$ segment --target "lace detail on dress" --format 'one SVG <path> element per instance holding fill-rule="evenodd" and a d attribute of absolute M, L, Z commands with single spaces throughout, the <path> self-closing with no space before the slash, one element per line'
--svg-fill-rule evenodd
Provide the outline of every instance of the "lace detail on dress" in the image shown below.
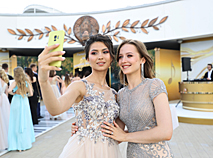
<path fill-rule="evenodd" d="M 73 105 L 73 109 L 74 109 L 77 121 L 77 125 L 79 128 L 77 134 L 79 138 L 79 143 L 84 140 L 85 137 L 89 137 L 95 144 L 99 139 L 103 142 L 104 142 L 108 141 L 109 145 L 113 145 L 115 141 L 112 139 L 103 136 L 101 129 L 101 125 L 102 125 L 104 121 L 108 122 L 112 124 L 114 120 L 118 117 L 119 113 L 119 107 L 115 99 L 115 93 L 112 89 L 110 90 L 102 90 L 97 88 L 99 87 L 94 87 L 94 84 L 88 84 L 87 80 L 82 80 L 85 84 L 87 92 L 82 101 Z"/>
<path fill-rule="evenodd" d="M 150 96 L 152 100 L 161 93 L 166 93 L 168 96 L 166 88 L 162 80 L 155 78 L 155 80 L 154 78 L 150 88 Z"/>
<path fill-rule="evenodd" d="M 159 79 L 153 78 L 155 79 L 150 79 L 146 78 L 148 79 L 143 80 L 139 85 L 134 88 L 130 90 L 126 87 L 122 88 L 118 93 L 118 101 L 120 108 L 120 119 L 125 123 L 127 127 L 129 132 L 143 131 L 148 130 L 154 128 L 157 124 L 155 113 L 154 105 L 152 100 L 161 93 L 167 93 L 166 88 L 163 82 Z M 162 142 L 146 144 L 140 143 L 128 143 L 127 154 L 127 158 L 164 158 L 173 157 L 171 151 L 167 142 L 161 141 Z"/>
<path fill-rule="evenodd" d="M 142 158 L 140 157 L 147 158 L 172 158 L 173 156 L 172 154 L 171 156 L 170 150 L 171 150 L 167 143 L 164 141 L 156 143 L 144 144 L 130 143 L 128 144 L 127 153 L 127 157 L 130 158 Z"/>

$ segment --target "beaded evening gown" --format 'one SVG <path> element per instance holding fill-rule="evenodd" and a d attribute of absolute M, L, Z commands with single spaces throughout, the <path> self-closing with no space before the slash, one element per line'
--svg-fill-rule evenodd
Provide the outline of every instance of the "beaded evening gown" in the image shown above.
<path fill-rule="evenodd" d="M 122 88 L 118 93 L 118 102 L 120 106 L 120 118 L 126 125 L 128 129 L 128 132 L 145 131 L 153 128 L 157 125 L 154 106 L 153 99 L 161 93 L 167 93 L 166 88 L 164 84 L 160 79 L 155 78 L 153 79 L 146 79 L 142 81 L 139 85 L 134 88 L 130 90 L 126 87 Z M 135 143 L 129 142 L 127 149 L 127 158 L 168 158 L 173 157 L 168 142 L 164 141 L 160 141 L 162 142 L 145 144 L 141 143 Z"/>
<path fill-rule="evenodd" d="M 29 103 L 28 97 L 26 95 L 23 97 L 16 91 L 18 91 L 18 87 L 16 86 L 13 90 L 14 93 L 17 92 L 13 97 L 12 99 L 10 111 L 10 116 L 8 134 L 8 142 L 9 146 L 8 149 L 9 151 L 14 150 L 23 150 L 30 149 L 32 146 L 32 144 L 35 140 L 34 130 L 32 120 Z M 26 81 L 26 85 L 28 88 L 28 85 Z"/>
<path fill-rule="evenodd" d="M 5 82 L 2 86 L 1 79 L 0 82 L 0 150 L 6 150 L 4 149 L 8 148 L 8 142 L 7 138 L 8 134 L 9 121 L 10 113 L 10 105 L 7 95 L 6 96 L 5 92 L 7 85 Z"/>
<path fill-rule="evenodd" d="M 108 90 L 105 90 L 95 86 L 94 84 L 90 84 L 87 80 L 82 80 L 86 87 L 87 92 L 82 101 L 73 105 L 73 108 L 75 112 L 76 120 L 76 124 L 79 128 L 75 135 L 70 138 L 64 148 L 59 158 L 121 158 L 121 155 L 117 141 L 103 136 L 101 129 L 101 125 L 102 125 L 104 121 L 111 123 L 118 117 L 119 113 L 119 107 L 116 101 L 115 96 L 116 92 L 112 89 Z"/>

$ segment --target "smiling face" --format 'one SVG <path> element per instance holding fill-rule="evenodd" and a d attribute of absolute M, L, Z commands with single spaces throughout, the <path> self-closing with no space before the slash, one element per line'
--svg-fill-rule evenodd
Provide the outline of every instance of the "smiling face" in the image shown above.
<path fill-rule="evenodd" d="M 103 42 L 94 42 L 90 47 L 88 59 L 87 59 L 91 66 L 93 70 L 101 71 L 106 70 L 108 69 L 112 61 L 112 59 L 110 55 L 109 50 Z"/>
<path fill-rule="evenodd" d="M 140 73 L 140 70 L 141 64 L 143 61 L 138 52 L 135 46 L 131 44 L 125 44 L 120 48 L 119 57 L 119 66 L 124 74 L 129 75 L 135 73 Z"/>

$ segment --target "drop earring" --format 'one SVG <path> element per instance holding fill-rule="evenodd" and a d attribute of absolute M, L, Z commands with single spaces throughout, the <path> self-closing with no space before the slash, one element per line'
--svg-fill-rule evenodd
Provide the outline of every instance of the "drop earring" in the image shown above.
<path fill-rule="evenodd" d="M 144 79 L 144 63 L 142 63 L 141 66 L 141 78 Z"/>
<path fill-rule="evenodd" d="M 123 74 L 123 84 L 125 87 L 125 74 Z"/>

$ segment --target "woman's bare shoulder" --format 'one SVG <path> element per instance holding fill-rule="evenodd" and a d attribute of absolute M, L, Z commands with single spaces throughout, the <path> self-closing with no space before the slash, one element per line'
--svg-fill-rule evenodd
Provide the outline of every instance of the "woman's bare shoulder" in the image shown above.
<path fill-rule="evenodd" d="M 86 87 L 84 82 L 82 80 L 78 80 L 73 82 L 68 86 L 66 91 L 69 91 L 73 90 L 73 89 L 81 92 L 81 94 L 85 94 L 86 90 L 86 88 L 84 87 Z"/>

